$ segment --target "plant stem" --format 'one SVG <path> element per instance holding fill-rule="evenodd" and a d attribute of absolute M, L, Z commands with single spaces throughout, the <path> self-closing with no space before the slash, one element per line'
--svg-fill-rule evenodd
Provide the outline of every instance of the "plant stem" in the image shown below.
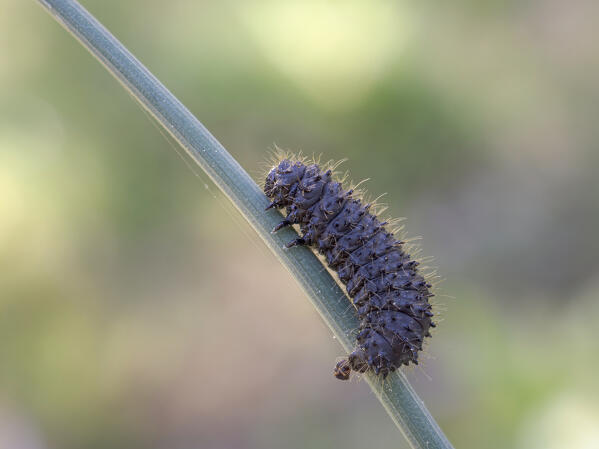
<path fill-rule="evenodd" d="M 227 195 L 264 241 L 296 279 L 320 314 L 347 352 L 352 351 L 354 344 L 353 332 L 358 326 L 357 316 L 347 297 L 314 254 L 307 248 L 282 249 L 284 244 L 297 236 L 292 229 L 285 229 L 273 235 L 269 231 L 282 219 L 278 211 L 263 211 L 269 202 L 259 187 L 237 162 L 184 105 L 176 98 L 113 36 L 88 12 L 74 0 L 37 0 L 68 31 L 103 64 L 106 68 L 177 141 L 223 192 Z M 395 372 L 383 383 L 375 376 L 370 374 L 365 376 L 373 391 L 413 448 L 448 448 L 452 447 L 424 405 L 409 384 L 403 373 Z"/>

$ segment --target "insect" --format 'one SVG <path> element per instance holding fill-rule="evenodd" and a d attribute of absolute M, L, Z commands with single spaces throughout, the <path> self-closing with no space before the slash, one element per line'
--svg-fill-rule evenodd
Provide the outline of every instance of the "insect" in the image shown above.
<path fill-rule="evenodd" d="M 287 217 L 273 228 L 273 232 L 290 225 L 299 224 L 301 237 L 287 243 L 286 248 L 302 245 L 312 246 L 324 256 L 329 267 L 336 271 L 357 311 L 360 322 L 354 351 L 336 365 L 333 376 L 341 380 L 348 380 L 352 371 L 363 373 L 370 370 L 384 378 L 402 365 L 418 364 L 418 355 L 425 337 L 430 337 L 429 329 L 434 326 L 432 308 L 428 298 L 432 297 L 431 286 L 417 268 L 419 264 L 404 251 L 404 243 L 385 228 L 388 223 L 380 221 L 371 209 L 371 204 L 365 204 L 352 189 L 344 190 L 341 182 L 335 181 L 331 170 L 322 170 L 318 164 L 284 158 L 267 175 L 263 191 L 272 200 L 268 208 L 285 208 Z"/>

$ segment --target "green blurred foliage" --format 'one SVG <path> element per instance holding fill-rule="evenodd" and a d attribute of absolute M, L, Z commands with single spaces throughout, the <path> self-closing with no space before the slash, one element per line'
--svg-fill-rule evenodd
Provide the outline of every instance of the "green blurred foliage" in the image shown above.
<path fill-rule="evenodd" d="M 179 97 L 258 181 L 262 176 L 261 167 L 274 145 L 330 159 L 349 158 L 343 166 L 354 180 L 373 178 L 366 184 L 373 197 L 386 191 L 390 215 L 406 216 L 409 235 L 422 235 L 423 255 L 433 255 L 441 277 L 437 308 L 443 320 L 428 347 L 425 367 L 407 373 L 456 448 L 596 448 L 599 444 L 598 421 L 596 299 L 599 291 L 597 143 L 599 47 L 595 22 L 598 6 L 589 1 L 410 3 L 379 1 L 140 1 L 89 0 L 82 3 Z M 0 263 L 0 448 L 158 447 L 255 448 L 402 447 L 400 435 L 363 382 L 340 383 L 330 373 L 340 349 L 293 281 L 199 168 L 190 166 L 177 148 L 93 58 L 33 2 L 4 0 L 0 17 Z"/>

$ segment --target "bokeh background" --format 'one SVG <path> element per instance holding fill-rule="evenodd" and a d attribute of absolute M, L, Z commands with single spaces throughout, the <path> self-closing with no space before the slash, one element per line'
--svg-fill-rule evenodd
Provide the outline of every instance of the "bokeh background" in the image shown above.
<path fill-rule="evenodd" d="M 443 320 L 427 348 L 423 368 L 408 370 L 408 376 L 454 445 L 460 448 L 599 448 L 599 333 L 596 322 L 599 311 L 599 213 L 598 194 L 599 34 L 596 26 L 599 4 L 593 0 L 413 2 L 381 1 L 295 1 L 87 0 L 83 3 L 185 103 L 256 179 L 273 145 L 348 161 L 344 165 L 354 179 L 371 178 L 366 187 L 374 194 L 385 192 L 392 215 L 406 217 L 409 236 L 422 236 L 422 254 L 432 256 L 442 279 L 437 298 Z M 0 449 L 82 448 L 319 448 L 408 447 L 364 381 L 338 382 L 330 374 L 336 358 L 344 353 L 298 287 L 206 175 L 185 163 L 152 121 L 92 57 L 33 1 L 1 0 L 0 20 Z"/>

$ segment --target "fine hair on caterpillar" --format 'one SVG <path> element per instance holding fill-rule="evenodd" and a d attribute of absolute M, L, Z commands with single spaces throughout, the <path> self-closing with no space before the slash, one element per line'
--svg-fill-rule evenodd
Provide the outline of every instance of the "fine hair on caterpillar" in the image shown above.
<path fill-rule="evenodd" d="M 383 210 L 365 202 L 356 189 L 343 189 L 343 180 L 336 179 L 335 164 L 321 167 L 319 163 L 284 154 L 267 173 L 263 191 L 271 201 L 269 208 L 284 208 L 286 213 L 286 218 L 273 228 L 273 232 L 290 225 L 298 225 L 302 236 L 287 243 L 286 248 L 302 245 L 310 246 L 323 256 L 328 266 L 337 273 L 357 311 L 360 322 L 354 351 L 335 365 L 334 376 L 342 380 L 349 379 L 351 371 L 362 373 L 371 371 L 383 378 L 403 365 L 418 364 L 418 357 L 426 337 L 430 337 L 430 328 L 436 327 L 430 302 L 432 285 L 408 250 L 405 242 L 390 230 L 391 223 L 378 218 Z"/>

